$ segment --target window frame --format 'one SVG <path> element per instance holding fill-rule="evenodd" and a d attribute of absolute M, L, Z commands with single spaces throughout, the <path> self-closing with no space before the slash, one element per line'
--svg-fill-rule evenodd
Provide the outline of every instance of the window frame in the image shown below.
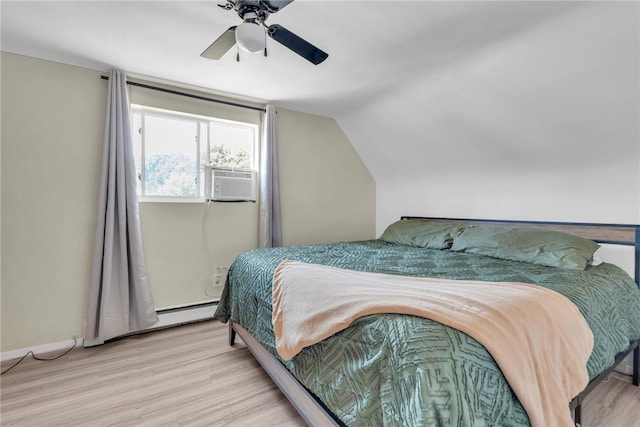
<path fill-rule="evenodd" d="M 201 160 L 203 154 L 208 153 L 210 160 L 211 146 L 215 144 L 212 140 L 212 128 L 216 123 L 252 129 L 253 138 L 250 169 L 258 171 L 259 159 L 259 126 L 253 123 L 245 122 L 164 109 L 137 104 L 131 104 L 131 113 L 132 133 L 135 131 L 140 132 L 140 174 L 136 169 L 137 189 L 139 202 L 182 203 L 203 203 L 207 201 L 204 194 L 204 173 L 205 168 Z M 164 117 L 175 120 L 181 120 L 196 123 L 196 146 L 197 153 L 196 166 L 197 174 L 196 178 L 197 196 L 146 195 L 145 190 L 145 176 L 146 158 L 145 154 L 146 136 L 144 119 L 147 114 L 156 117 Z M 133 117 L 137 114 L 141 115 L 140 129 L 134 129 L 135 122 Z M 203 142 L 202 133 L 203 126 L 206 126 L 206 141 Z M 135 134 L 132 143 L 137 143 Z"/>

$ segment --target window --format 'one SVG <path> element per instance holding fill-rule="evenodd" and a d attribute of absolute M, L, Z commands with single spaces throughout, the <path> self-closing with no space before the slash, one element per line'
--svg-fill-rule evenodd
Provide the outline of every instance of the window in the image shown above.
<path fill-rule="evenodd" d="M 133 105 L 132 129 L 138 182 L 138 194 L 141 200 L 176 201 L 203 201 L 204 169 L 206 165 L 236 169 L 255 169 L 256 164 L 257 126 L 252 124 L 192 115 L 171 111 Z"/>

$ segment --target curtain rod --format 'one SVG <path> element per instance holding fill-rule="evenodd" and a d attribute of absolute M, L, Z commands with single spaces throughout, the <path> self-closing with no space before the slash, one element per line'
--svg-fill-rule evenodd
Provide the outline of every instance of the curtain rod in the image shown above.
<path fill-rule="evenodd" d="M 136 82 L 127 81 L 126 84 L 133 86 L 154 90 L 163 92 L 197 99 L 222 104 L 248 109 L 264 112 L 266 111 L 264 108 L 256 107 L 248 105 L 225 101 L 193 94 L 168 89 Z M 100 78 L 104 80 L 109 80 L 109 77 L 104 75 Z"/>

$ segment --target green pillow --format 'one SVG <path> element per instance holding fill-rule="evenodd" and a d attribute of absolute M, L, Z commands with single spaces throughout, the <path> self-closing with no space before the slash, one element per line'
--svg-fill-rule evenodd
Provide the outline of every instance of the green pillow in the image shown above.
<path fill-rule="evenodd" d="M 598 249 L 599 245 L 591 240 L 574 235 L 558 231 L 527 228 L 490 227 L 475 226 L 465 228 L 463 232 L 455 238 L 451 250 L 468 252 L 491 256 L 497 258 L 524 262 L 565 269 L 584 270 L 593 257 L 594 252 Z"/>
<path fill-rule="evenodd" d="M 513 230 L 513 228 L 501 227 L 466 226 L 460 235 L 455 237 L 451 250 L 456 251 L 462 251 L 490 256 L 494 256 L 506 238 Z"/>
<path fill-rule="evenodd" d="M 414 220 L 400 220 L 387 227 L 380 239 L 388 242 L 410 246 L 434 249 L 446 249 L 450 248 L 454 240 L 454 236 L 458 235 L 463 229 L 462 225 Z"/>

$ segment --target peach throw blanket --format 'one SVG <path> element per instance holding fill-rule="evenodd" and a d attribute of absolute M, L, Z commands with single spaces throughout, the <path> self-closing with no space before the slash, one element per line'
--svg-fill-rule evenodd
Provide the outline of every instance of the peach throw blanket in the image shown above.
<path fill-rule="evenodd" d="M 462 281 L 401 276 L 354 271 L 287 260 L 280 264 L 274 273 L 273 290 L 273 321 L 277 351 L 283 359 L 289 360 L 305 347 L 312 345 L 346 328 L 357 318 L 371 314 L 390 313 L 408 314 L 431 319 L 462 331 L 480 342 L 491 354 L 525 409 L 533 426 L 574 426 L 568 404 L 589 382 L 586 364 L 593 348 L 593 335 L 581 313 L 571 301 L 557 292 L 535 285 L 507 282 Z"/>

